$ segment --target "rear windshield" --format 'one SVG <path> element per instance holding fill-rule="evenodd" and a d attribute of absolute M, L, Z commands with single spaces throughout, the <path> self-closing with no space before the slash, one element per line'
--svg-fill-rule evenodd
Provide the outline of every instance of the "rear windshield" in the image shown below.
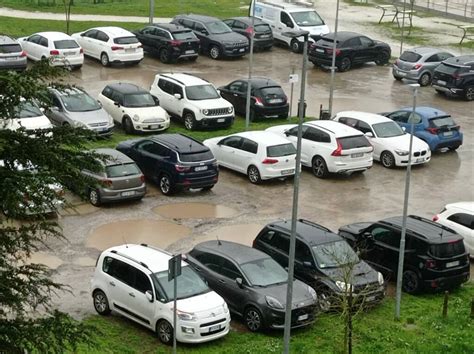
<path fill-rule="evenodd" d="M 359 136 L 354 136 L 339 138 L 337 139 L 341 146 L 343 150 L 359 148 L 368 147 L 372 146 L 371 145 L 365 136 L 361 135 Z"/>
<path fill-rule="evenodd" d="M 106 171 L 107 177 L 111 178 L 118 177 L 122 177 L 127 176 L 136 175 L 141 173 L 135 163 L 128 163 L 126 164 L 121 164 L 108 166 L 106 167 Z"/>
<path fill-rule="evenodd" d="M 270 26 L 267 24 L 258 24 L 260 25 L 255 25 L 255 32 L 257 33 L 262 32 L 266 32 L 271 30 Z"/>
<path fill-rule="evenodd" d="M 291 143 L 286 143 L 288 144 L 284 144 L 272 146 L 268 146 L 267 149 L 267 156 L 270 157 L 279 157 L 291 155 L 296 154 L 296 150 L 293 144 Z"/>
<path fill-rule="evenodd" d="M 456 125 L 456 124 L 453 119 L 449 116 L 445 116 L 443 117 L 435 118 L 430 120 L 430 125 L 435 126 L 433 127 L 438 127 L 451 126 Z"/>
<path fill-rule="evenodd" d="M 21 46 L 18 44 L 12 44 L 8 45 L 0 45 L 0 54 L 4 54 L 20 52 L 22 51 Z"/>
<path fill-rule="evenodd" d="M 30 101 L 25 101 L 19 104 L 19 106 L 15 107 L 13 117 L 22 119 L 25 118 L 29 118 L 42 116 L 43 114 L 36 104 Z"/>
<path fill-rule="evenodd" d="M 411 51 L 406 51 L 400 56 L 400 60 L 412 63 L 417 62 L 421 57 L 422 56 L 418 54 Z"/>
<path fill-rule="evenodd" d="M 463 68 L 457 67 L 458 66 L 453 66 L 442 63 L 436 68 L 436 71 L 439 71 L 443 73 L 450 74 L 450 75 L 455 73 L 458 72 L 462 72 L 464 71 Z M 467 71 L 467 68 L 466 69 Z"/>
<path fill-rule="evenodd" d="M 197 38 L 193 32 L 191 31 L 185 31 L 183 32 L 173 32 L 173 35 L 174 39 L 179 40 L 193 39 Z"/>
<path fill-rule="evenodd" d="M 123 44 L 121 45 L 127 44 L 131 44 L 138 43 L 138 39 L 134 36 L 130 36 L 128 37 L 124 37 L 114 38 L 114 40 L 113 40 L 115 44 Z"/>
<path fill-rule="evenodd" d="M 450 243 L 440 244 L 430 246 L 429 252 L 433 256 L 437 258 L 448 258 L 464 254 L 465 250 L 464 244 L 462 240 Z"/>
<path fill-rule="evenodd" d="M 54 45 L 56 49 L 72 49 L 79 48 L 79 46 L 75 40 L 61 40 L 57 41 L 54 41 Z"/>
<path fill-rule="evenodd" d="M 207 151 L 205 151 L 183 154 L 185 153 L 180 153 L 179 157 L 181 162 L 197 162 L 211 160 L 215 158 L 210 150 Z"/>
<path fill-rule="evenodd" d="M 265 87 L 260 89 L 261 92 L 263 96 L 272 95 L 285 96 L 285 94 L 283 90 L 280 87 L 276 86 L 274 87 Z"/>

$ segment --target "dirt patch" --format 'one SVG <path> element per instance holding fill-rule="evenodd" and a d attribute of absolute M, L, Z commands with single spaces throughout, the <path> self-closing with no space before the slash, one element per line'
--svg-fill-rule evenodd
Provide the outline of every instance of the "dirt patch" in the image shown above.
<path fill-rule="evenodd" d="M 222 240 L 231 241 L 249 246 L 251 246 L 253 241 L 257 235 L 264 225 L 256 224 L 240 224 L 234 225 L 226 226 L 216 229 L 200 237 L 195 237 L 195 244 L 205 241 L 212 240 Z"/>
<path fill-rule="evenodd" d="M 211 218 L 228 218 L 237 215 L 238 211 L 223 205 L 204 203 L 178 203 L 174 204 L 168 204 L 159 206 L 153 209 L 154 212 L 164 217 L 175 219 L 181 219 L 194 218 L 198 219 Z"/>
<path fill-rule="evenodd" d="M 31 256 L 27 261 L 28 264 L 42 264 L 50 268 L 51 269 L 56 269 L 63 264 L 63 261 L 59 258 L 53 255 L 47 253 L 41 252 L 36 252 L 31 255 Z"/>

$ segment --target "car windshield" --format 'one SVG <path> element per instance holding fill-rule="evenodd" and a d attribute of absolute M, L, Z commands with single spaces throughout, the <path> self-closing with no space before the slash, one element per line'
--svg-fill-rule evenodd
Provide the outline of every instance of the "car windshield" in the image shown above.
<path fill-rule="evenodd" d="M 460 71 L 461 68 L 457 66 L 453 66 L 445 64 L 446 63 L 441 63 L 436 69 L 436 71 L 441 71 L 439 72 L 445 73 L 450 75 L 454 74 L 459 71 Z"/>
<path fill-rule="evenodd" d="M 264 32 L 268 32 L 272 30 L 268 24 L 259 24 L 254 26 L 256 34 L 257 33 Z"/>
<path fill-rule="evenodd" d="M 281 88 L 281 87 L 276 86 L 272 86 L 270 87 L 264 87 L 260 89 L 262 93 L 262 95 L 266 96 L 269 95 L 276 95 L 282 97 L 282 98 L 286 96 L 284 92 Z"/>
<path fill-rule="evenodd" d="M 297 25 L 300 26 L 304 27 L 311 26 L 317 26 L 324 25 L 324 22 L 318 14 L 314 11 L 306 11 L 302 12 L 294 12 L 290 13 Z"/>
<path fill-rule="evenodd" d="M 106 171 L 107 177 L 111 178 L 118 177 L 122 177 L 127 176 L 136 175 L 141 173 L 136 164 L 134 163 L 127 163 L 125 164 L 121 164 L 106 166 Z"/>
<path fill-rule="evenodd" d="M 79 48 L 79 46 L 75 40 L 61 40 L 57 41 L 54 41 L 54 45 L 56 49 L 72 49 Z"/>
<path fill-rule="evenodd" d="M 359 148 L 366 147 L 370 147 L 371 145 L 365 136 L 361 135 L 357 136 L 351 136 L 347 137 L 337 138 L 337 140 L 340 144 L 343 150 Z"/>
<path fill-rule="evenodd" d="M 270 157 L 280 157 L 285 156 L 292 155 L 296 154 L 296 150 L 293 144 L 292 143 L 288 143 L 286 144 L 276 145 L 267 147 L 267 156 Z"/>
<path fill-rule="evenodd" d="M 232 31 L 224 22 L 220 21 L 216 21 L 216 22 L 207 23 L 206 25 L 208 29 L 211 34 L 216 34 L 231 33 Z"/>
<path fill-rule="evenodd" d="M 430 121 L 430 125 L 431 125 L 438 128 L 440 127 L 451 126 L 457 125 L 456 124 L 453 119 L 449 116 L 442 116 L 444 117 L 439 117 L 431 119 Z"/>
<path fill-rule="evenodd" d="M 389 122 L 377 123 L 373 125 L 373 128 L 377 137 L 382 138 L 386 138 L 404 135 L 405 133 L 400 126 L 396 123 L 392 121 Z"/>
<path fill-rule="evenodd" d="M 17 53 L 22 51 L 21 46 L 18 44 L 11 44 L 9 45 L 0 45 L 0 54 Z"/>
<path fill-rule="evenodd" d="M 66 93 L 61 95 L 61 99 L 66 109 L 71 112 L 80 112 L 93 111 L 101 109 L 101 107 L 97 101 L 87 94 L 83 92 L 74 92 L 72 93 Z"/>
<path fill-rule="evenodd" d="M 35 103 L 28 101 L 24 102 L 21 102 L 19 106 L 15 108 L 13 115 L 14 118 L 28 118 L 42 116 L 43 114 L 39 108 Z"/>
<path fill-rule="evenodd" d="M 400 60 L 407 62 L 414 63 L 418 61 L 421 57 L 421 55 L 411 51 L 404 51 L 400 57 Z"/>
<path fill-rule="evenodd" d="M 214 156 L 210 150 L 205 150 L 207 151 L 203 151 L 188 153 L 180 153 L 179 156 L 179 160 L 182 162 L 200 162 L 212 160 L 214 159 Z"/>
<path fill-rule="evenodd" d="M 121 45 L 128 44 L 132 44 L 137 43 L 139 42 L 137 38 L 134 36 L 130 36 L 128 37 L 122 37 L 114 38 L 113 40 L 115 44 L 123 44 Z"/>
<path fill-rule="evenodd" d="M 240 265 L 243 272 L 251 284 L 249 285 L 265 287 L 271 285 L 282 283 L 286 283 L 288 278 L 287 272 L 275 261 L 271 258 L 265 258 L 245 263 Z"/>
<path fill-rule="evenodd" d="M 206 293 L 210 291 L 209 287 L 206 284 L 195 272 L 195 271 L 188 266 L 183 266 L 181 271 L 181 275 L 177 276 L 177 299 L 181 299 L 188 298 L 198 295 Z M 169 281 L 168 278 L 168 270 L 160 272 L 153 274 L 154 278 L 159 284 L 165 293 L 166 297 L 170 300 L 174 298 L 174 293 L 173 280 Z"/>
<path fill-rule="evenodd" d="M 353 250 L 347 243 L 348 242 L 342 240 L 340 241 L 332 242 L 314 246 L 312 248 L 316 261 L 320 269 L 327 268 L 336 268 L 352 263 L 358 263 L 359 259 L 357 255 Z"/>
<path fill-rule="evenodd" d="M 124 95 L 123 105 L 126 107 L 150 107 L 155 106 L 155 102 L 151 94 L 149 93 L 136 93 L 132 94 L 128 94 Z"/>
<path fill-rule="evenodd" d="M 172 34 L 175 40 L 182 40 L 193 39 L 197 38 L 193 32 L 191 31 L 184 31 L 182 32 L 173 32 Z"/>
<path fill-rule="evenodd" d="M 202 85 L 190 86 L 186 87 L 186 95 L 189 100 L 197 100 L 216 99 L 220 97 L 220 96 L 216 89 L 212 85 L 208 84 L 204 85 Z"/>

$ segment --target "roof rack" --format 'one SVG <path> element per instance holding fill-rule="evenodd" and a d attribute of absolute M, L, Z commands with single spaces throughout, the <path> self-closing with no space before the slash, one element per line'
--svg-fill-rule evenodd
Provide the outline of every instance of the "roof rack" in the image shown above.
<path fill-rule="evenodd" d="M 154 246 L 149 245 L 145 243 L 141 243 L 140 246 L 141 246 L 153 249 L 157 251 L 159 251 L 167 254 L 168 255 L 173 256 L 173 254 L 165 250 L 158 248 Z"/>
<path fill-rule="evenodd" d="M 446 226 L 439 223 L 437 223 L 429 219 L 416 215 L 408 215 L 408 217 L 421 221 L 426 222 L 432 225 L 443 229 L 444 230 L 454 233 L 456 232 L 452 229 Z"/>
<path fill-rule="evenodd" d="M 169 74 L 160 74 L 161 76 L 175 81 L 183 85 L 186 85 L 183 82 L 173 77 L 169 76 Z"/>
<path fill-rule="evenodd" d="M 298 221 L 304 224 L 316 227 L 324 231 L 333 233 L 332 232 L 331 230 L 321 225 L 311 221 L 304 219 L 298 219 Z"/>
<path fill-rule="evenodd" d="M 326 128 L 328 127 L 318 125 L 318 128 L 323 129 L 333 134 L 335 134 L 335 132 L 330 129 Z M 311 123 L 313 121 L 308 121 L 307 123 Z M 317 123 L 317 121 L 315 121 L 313 122 Z"/>
<path fill-rule="evenodd" d="M 137 260 L 132 257 L 117 251 L 118 250 L 112 250 L 111 253 L 113 253 L 128 259 L 135 262 L 144 267 L 148 269 L 150 268 L 143 262 Z"/>

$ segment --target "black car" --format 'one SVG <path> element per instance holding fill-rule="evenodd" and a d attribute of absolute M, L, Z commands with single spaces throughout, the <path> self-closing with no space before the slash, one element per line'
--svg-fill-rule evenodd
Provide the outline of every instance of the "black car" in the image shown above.
<path fill-rule="evenodd" d="M 216 160 L 209 149 L 198 141 L 192 138 L 182 134 L 162 134 L 140 139 L 136 139 L 124 141 L 118 144 L 116 149 L 125 154 L 135 161 L 147 178 L 157 183 L 162 193 L 166 195 L 169 195 L 176 191 L 185 189 L 196 188 L 210 189 L 218 182 L 218 169 Z"/>
<path fill-rule="evenodd" d="M 325 311 L 339 307 L 343 295 L 347 293 L 350 286 L 357 300 L 363 301 L 365 306 L 374 305 L 383 299 L 385 294 L 384 280 L 381 274 L 376 271 L 365 262 L 360 259 L 343 238 L 323 226 L 300 218 L 297 222 L 296 231 L 295 266 L 295 277 L 310 285 L 317 291 L 319 298 L 319 304 L 322 310 Z M 283 266 L 288 267 L 289 248 L 291 229 L 291 221 L 278 221 L 266 225 L 254 240 L 253 247 L 265 252 Z"/>
<path fill-rule="evenodd" d="M 463 97 L 468 101 L 474 101 L 474 55 L 463 55 L 465 56 L 452 57 L 442 62 L 435 70 L 433 76 L 432 85 L 438 93 L 444 93 L 450 96 L 458 96 Z"/>
<path fill-rule="evenodd" d="M 229 26 L 233 31 L 241 34 L 247 37 L 250 43 L 252 33 L 255 32 L 253 45 L 254 49 L 268 50 L 272 48 L 273 44 L 273 32 L 271 28 L 268 24 L 264 22 L 260 19 L 255 17 L 253 18 L 254 24 L 252 29 L 252 17 L 235 17 L 233 18 L 226 19 L 222 21 Z"/>
<path fill-rule="evenodd" d="M 200 41 L 191 30 L 182 26 L 167 23 L 163 24 L 162 23 L 149 25 L 139 30 L 133 32 L 142 44 L 144 49 L 148 52 L 157 55 L 162 63 L 170 63 L 180 59 L 187 59 L 193 61 L 197 59 L 200 47 Z"/>
<path fill-rule="evenodd" d="M 383 65 L 388 63 L 391 55 L 391 49 L 389 45 L 381 41 L 373 40 L 366 36 L 352 32 L 342 31 L 340 32 L 327 34 L 310 47 L 308 55 L 310 60 L 314 65 L 331 66 L 334 41 L 336 38 L 336 67 L 341 72 L 349 70 L 354 64 L 362 64 L 368 62 L 374 62 L 378 65 Z"/>
<path fill-rule="evenodd" d="M 249 40 L 244 36 L 234 32 L 222 21 L 214 17 L 190 14 L 188 15 L 179 15 L 174 17 L 171 23 L 178 24 L 188 28 L 192 29 L 195 34 L 201 41 L 201 51 L 209 56 L 213 59 L 219 59 L 223 57 L 240 57 L 246 54 L 249 50 Z"/>
<path fill-rule="evenodd" d="M 404 265 L 402 286 L 404 291 L 410 293 L 416 293 L 424 289 L 431 289 L 435 290 L 456 287 L 469 280 L 470 267 L 468 254 L 465 249 L 462 237 L 449 228 L 418 216 L 410 215 L 407 220 L 405 258 Z M 344 226 L 339 229 L 339 234 L 347 240 L 353 248 L 359 250 L 363 258 L 383 273 L 389 278 L 394 279 L 397 274 L 399 255 L 399 250 L 403 218 L 399 216 L 385 219 L 377 222 L 361 222 Z"/>
<path fill-rule="evenodd" d="M 243 79 L 234 81 L 225 86 L 219 88 L 222 97 L 232 103 L 236 112 L 246 115 L 246 102 L 248 86 L 249 81 L 251 84 L 251 93 L 250 116 L 250 120 L 257 118 L 266 118 L 271 117 L 288 118 L 289 106 L 286 95 L 279 84 L 268 78 L 263 78 Z"/>
<path fill-rule="evenodd" d="M 208 283 L 213 290 L 223 297 L 232 312 L 243 318 L 249 330 L 256 331 L 266 328 L 282 329 L 284 326 L 288 273 L 268 255 L 250 247 L 233 242 L 221 241 L 208 241 L 196 245 L 186 256 L 188 262 Z M 292 324 L 293 328 L 309 325 L 314 321 L 314 315 L 317 297 L 316 292 L 306 284 L 296 280 L 293 286 Z"/>

